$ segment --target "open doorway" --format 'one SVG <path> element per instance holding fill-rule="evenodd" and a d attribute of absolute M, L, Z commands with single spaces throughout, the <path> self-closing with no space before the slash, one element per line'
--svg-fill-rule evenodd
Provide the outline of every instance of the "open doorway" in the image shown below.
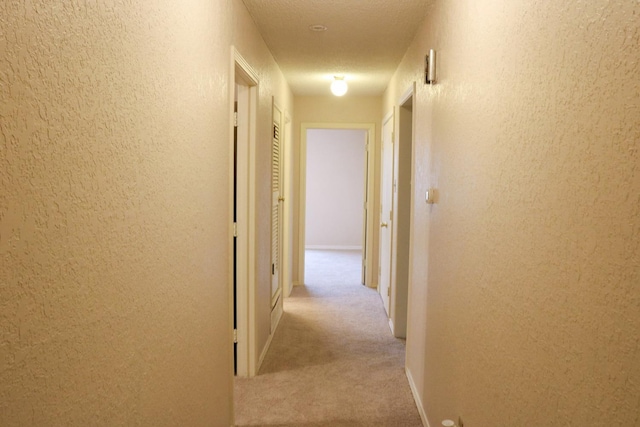
<path fill-rule="evenodd" d="M 415 85 L 412 85 L 399 101 L 397 120 L 397 143 L 394 147 L 394 170 L 393 209 L 395 220 L 393 224 L 391 268 L 391 287 L 389 308 L 390 327 L 395 337 L 406 337 L 407 323 L 407 314 L 410 262 L 411 213 L 413 186 L 412 177 L 414 121 L 413 104 Z"/>
<path fill-rule="evenodd" d="M 305 250 L 330 250 L 357 251 L 360 257 L 360 283 L 370 286 L 373 281 L 371 266 L 373 262 L 372 251 L 373 203 L 373 153 L 370 146 L 375 130 L 375 124 L 315 124 L 303 123 L 301 129 L 300 172 L 300 217 L 298 235 L 298 268 L 300 283 L 305 283 Z"/>
<path fill-rule="evenodd" d="M 246 377 L 255 375 L 257 370 L 257 361 L 255 341 L 255 269 L 254 265 L 255 243 L 255 170 L 255 137 L 258 81 L 257 75 L 237 51 L 232 47 L 231 74 L 233 78 L 231 89 L 231 127 L 233 128 L 231 146 L 231 199 L 232 236 L 231 241 L 232 257 L 231 264 L 233 321 L 234 361 L 234 371 L 237 376 Z"/>
<path fill-rule="evenodd" d="M 412 188 L 412 171 L 414 123 L 413 104 L 415 84 L 400 98 L 398 107 L 388 114 L 383 121 L 381 179 L 381 211 L 379 255 L 380 265 L 379 292 L 389 319 L 389 326 L 395 337 L 406 338 L 410 259 Z"/>
<path fill-rule="evenodd" d="M 366 196 L 366 155 L 367 131 L 363 129 L 308 129 L 306 143 L 306 209 L 305 216 L 306 232 L 305 237 L 306 267 L 307 271 L 314 260 L 321 259 L 317 256 L 324 251 L 334 251 L 333 257 L 343 254 L 351 259 L 358 258 L 361 280 L 363 284 L 362 265 L 366 218 L 365 202 Z M 315 256 L 309 256 L 309 251 L 316 251 Z"/>

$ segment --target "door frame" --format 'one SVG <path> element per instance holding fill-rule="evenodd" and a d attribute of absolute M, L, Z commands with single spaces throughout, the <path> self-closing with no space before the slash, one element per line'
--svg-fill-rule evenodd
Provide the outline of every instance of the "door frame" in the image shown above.
<path fill-rule="evenodd" d="M 407 320 L 408 290 L 411 277 L 411 231 L 413 227 L 413 171 L 414 167 L 413 162 L 415 155 L 415 108 L 413 108 L 416 90 L 416 84 L 414 81 L 409 88 L 400 97 L 396 108 L 393 169 L 394 190 L 392 200 L 393 218 L 391 266 L 389 325 L 395 337 L 406 338 Z M 409 121 L 403 111 L 407 110 L 407 103 L 411 110 Z M 410 128 L 410 133 L 404 130 L 405 125 Z M 407 176 L 406 168 L 410 169 Z"/>
<path fill-rule="evenodd" d="M 236 330 L 234 334 L 237 342 L 237 377 L 250 377 L 256 375 L 257 365 L 255 290 L 255 262 L 256 244 L 255 239 L 256 219 L 256 161 L 255 157 L 256 137 L 256 127 L 259 81 L 257 74 L 234 46 L 231 46 L 230 75 L 230 132 L 231 136 L 230 171 L 230 235 L 230 253 L 235 254 L 236 263 L 234 271 L 234 256 L 230 257 L 230 290 L 232 326 L 234 310 L 236 317 Z M 246 120 L 240 119 L 238 123 L 239 132 L 247 145 L 238 144 L 237 165 L 237 178 L 234 177 L 233 163 L 234 159 L 234 109 L 236 82 L 246 89 L 238 98 L 238 110 L 245 110 L 248 114 Z M 234 185 L 236 180 L 237 223 L 233 224 L 234 194 Z M 235 272 L 237 279 L 235 305 L 233 300 Z M 237 249 L 233 253 L 233 235 L 237 235 Z"/>
<path fill-rule="evenodd" d="M 282 143 L 284 156 L 283 164 L 284 168 L 283 185 L 284 204 L 283 227 L 283 267 L 282 276 L 284 297 L 289 297 L 293 288 L 293 276 L 292 272 L 293 264 L 293 234 L 292 230 L 293 218 L 293 181 L 292 177 L 293 171 L 293 147 L 291 130 L 292 126 L 292 120 L 287 110 L 284 110 L 284 130 Z"/>
<path fill-rule="evenodd" d="M 375 123 L 322 123 L 302 122 L 301 126 L 299 160 L 299 201 L 298 242 L 298 284 L 303 285 L 305 281 L 305 275 L 306 201 L 306 180 L 307 130 L 312 129 L 354 130 L 365 130 L 367 135 L 367 153 L 366 200 L 365 207 L 366 233 L 363 250 L 363 263 L 365 267 L 365 285 L 369 287 L 375 287 L 377 280 L 374 281 L 373 269 L 374 259 L 378 256 L 373 254 L 374 242 L 374 212 L 376 151 L 375 146 Z"/>

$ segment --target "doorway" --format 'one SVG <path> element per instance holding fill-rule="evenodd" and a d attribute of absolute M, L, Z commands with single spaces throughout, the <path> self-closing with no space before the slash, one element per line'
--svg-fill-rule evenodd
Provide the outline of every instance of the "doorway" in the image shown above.
<path fill-rule="evenodd" d="M 361 283 L 370 286 L 373 282 L 371 266 L 374 260 L 372 256 L 373 232 L 372 214 L 374 170 L 373 166 L 375 157 L 372 146 L 376 124 L 370 123 L 361 124 L 301 123 L 300 170 L 300 186 L 298 244 L 298 263 L 299 283 L 304 285 L 305 258 L 305 248 L 360 250 L 362 254 L 362 266 Z M 344 189 L 335 190 L 336 183 L 344 182 L 349 172 L 359 174 L 358 183 L 360 197 L 357 205 L 349 204 L 351 212 L 349 216 L 353 218 L 353 211 L 359 220 L 346 227 L 331 229 L 331 222 L 313 219 L 323 215 L 321 211 L 324 207 L 324 214 L 339 215 L 346 212 L 346 207 L 334 198 L 332 202 L 307 215 L 307 177 L 309 139 L 320 138 L 324 135 L 326 141 L 334 140 L 341 131 L 347 131 L 342 136 L 356 136 L 361 134 L 359 164 L 353 170 L 344 172 L 341 179 L 333 179 L 336 173 L 328 172 L 332 179 L 334 191 L 340 191 Z M 311 149 L 315 156 L 331 156 L 325 151 L 331 144 L 330 142 L 324 145 L 311 142 Z M 335 153 L 333 158 L 329 157 L 329 165 L 337 166 L 344 158 L 336 158 Z M 312 186 L 324 185 L 310 177 Z M 322 200 L 317 198 L 313 206 L 322 205 Z M 333 139 L 327 136 L 336 131 Z M 307 242 L 307 233 L 309 232 L 311 240 Z M 307 221 L 312 227 L 307 230 Z M 326 240 L 332 236 L 335 240 Z M 323 147 L 325 152 L 321 154 Z"/>
<path fill-rule="evenodd" d="M 337 255 L 341 254 L 359 257 L 361 283 L 364 283 L 362 263 L 366 220 L 366 211 L 364 207 L 366 188 L 366 129 L 307 129 L 306 190 L 306 211 L 305 215 L 306 233 L 305 239 L 306 271 L 309 271 L 311 259 L 309 251 L 334 251 Z"/>
<path fill-rule="evenodd" d="M 394 149 L 394 179 L 396 183 L 394 191 L 393 204 L 396 220 L 393 226 L 393 245 L 395 254 L 392 258 L 391 274 L 392 278 L 390 327 L 395 337 L 406 337 L 407 323 L 407 312 L 409 281 L 411 222 L 412 190 L 413 184 L 412 180 L 413 138 L 414 133 L 413 104 L 415 84 L 400 99 L 398 111 L 398 132 L 397 143 Z"/>
<path fill-rule="evenodd" d="M 409 285 L 412 190 L 413 127 L 414 129 L 413 101 L 416 85 L 412 85 L 410 89 L 401 97 L 397 108 L 384 119 L 383 129 L 381 178 L 380 249 L 380 265 L 379 292 L 389 319 L 389 326 L 395 337 L 406 338 L 408 293 Z"/>
<path fill-rule="evenodd" d="M 232 47 L 231 73 L 233 80 L 230 85 L 232 141 L 231 154 L 231 199 L 232 236 L 231 241 L 233 257 L 231 261 L 233 334 L 234 350 L 234 371 L 237 376 L 245 377 L 255 375 L 257 364 L 255 337 L 255 261 L 255 138 L 258 78 L 256 74 L 238 52 Z"/>
<path fill-rule="evenodd" d="M 306 238 L 305 249 L 348 250 L 363 250 L 363 229 L 365 222 L 364 208 L 365 192 L 366 131 L 361 129 L 308 129 L 307 134 L 306 203 Z"/>

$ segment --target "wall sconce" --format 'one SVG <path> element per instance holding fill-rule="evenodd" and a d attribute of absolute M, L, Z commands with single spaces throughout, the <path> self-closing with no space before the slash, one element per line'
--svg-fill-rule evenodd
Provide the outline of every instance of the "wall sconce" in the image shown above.
<path fill-rule="evenodd" d="M 342 96 L 347 92 L 348 88 L 346 81 L 344 80 L 344 76 L 334 76 L 334 80 L 331 85 L 331 92 L 336 96 Z"/>
<path fill-rule="evenodd" d="M 436 54 L 434 50 L 430 48 L 429 53 L 426 57 L 425 62 L 425 84 L 434 84 L 436 81 Z"/>

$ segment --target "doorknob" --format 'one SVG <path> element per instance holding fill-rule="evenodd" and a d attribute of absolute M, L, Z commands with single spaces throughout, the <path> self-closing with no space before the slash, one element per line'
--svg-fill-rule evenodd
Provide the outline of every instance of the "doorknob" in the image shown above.
<path fill-rule="evenodd" d="M 384 228 L 388 227 L 388 223 L 384 222 L 383 222 L 379 225 L 383 228 Z"/>
<path fill-rule="evenodd" d="M 284 202 L 285 200 L 285 198 L 283 197 L 279 197 L 278 200 L 280 202 Z"/>

